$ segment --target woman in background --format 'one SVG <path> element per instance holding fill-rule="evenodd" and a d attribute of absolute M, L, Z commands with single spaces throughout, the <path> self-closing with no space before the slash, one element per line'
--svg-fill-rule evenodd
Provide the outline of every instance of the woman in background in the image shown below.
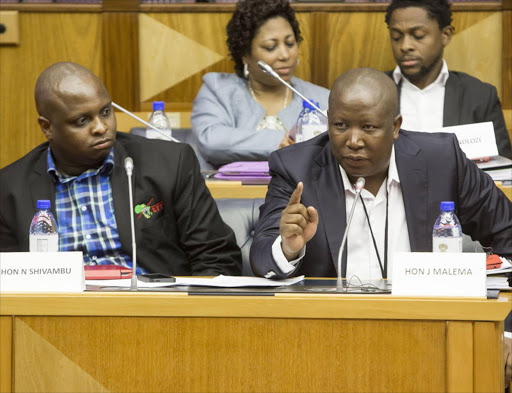
<path fill-rule="evenodd" d="M 301 80 L 293 76 L 298 63 L 299 44 L 302 40 L 299 25 L 294 12 L 287 0 L 241 0 L 227 26 L 227 45 L 235 65 L 236 74 L 224 73 L 209 73 L 203 76 L 203 84 L 194 101 L 191 119 L 192 129 L 198 142 L 199 149 L 204 158 L 215 167 L 235 161 L 252 161 L 267 160 L 272 151 L 294 142 L 288 137 L 288 131 L 294 124 L 302 109 L 302 99 L 273 77 L 263 72 L 256 63 L 261 60 L 269 65 L 287 82 L 309 99 L 318 101 L 322 109 L 327 109 L 329 90 Z"/>

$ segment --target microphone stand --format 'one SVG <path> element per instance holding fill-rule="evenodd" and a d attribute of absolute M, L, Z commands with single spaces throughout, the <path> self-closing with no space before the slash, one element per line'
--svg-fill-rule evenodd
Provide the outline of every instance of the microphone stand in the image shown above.
<path fill-rule="evenodd" d="M 167 139 L 174 142 L 179 142 L 178 140 L 164 133 L 160 130 L 154 126 L 147 122 L 142 119 L 119 105 L 113 102 L 112 101 L 112 106 L 128 115 L 133 118 L 137 120 L 148 127 L 164 136 Z"/>
<path fill-rule="evenodd" d="M 130 213 L 130 218 L 132 241 L 132 271 L 131 284 L 130 291 L 137 291 L 137 281 L 136 268 L 137 264 L 136 259 L 136 244 L 135 237 L 134 216 L 133 212 L 134 210 L 133 206 L 132 185 L 133 160 L 129 157 L 127 157 L 124 162 L 125 168 L 128 178 L 129 195 Z"/>
<path fill-rule="evenodd" d="M 327 114 L 311 101 L 302 94 L 299 92 L 288 83 L 281 78 L 269 65 L 264 62 L 260 60 L 257 64 L 264 72 L 272 76 L 277 79 L 283 84 L 290 89 L 296 94 L 300 96 L 302 98 L 318 111 L 326 118 L 327 118 Z"/>
<path fill-rule="evenodd" d="M 365 184 L 365 179 L 361 177 L 357 181 L 355 186 L 356 192 L 354 201 L 352 205 L 347 224 L 343 238 L 342 243 L 339 250 L 337 264 L 338 267 L 337 288 L 338 291 L 343 291 L 343 283 L 341 267 L 341 261 L 343 252 L 347 238 L 353 215 L 358 198 Z"/>

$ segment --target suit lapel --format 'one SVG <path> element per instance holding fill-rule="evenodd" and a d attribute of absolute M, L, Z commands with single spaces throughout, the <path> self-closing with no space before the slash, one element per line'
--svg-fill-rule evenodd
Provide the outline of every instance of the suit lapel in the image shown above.
<path fill-rule="evenodd" d="M 335 270 L 337 271 L 337 264 L 338 254 L 346 224 L 345 193 L 344 195 L 339 167 L 331 151 L 330 143 L 327 143 L 322 151 L 315 160 L 315 166 L 312 170 L 313 182 L 318 201 L 318 207 L 320 218 L 320 225 L 324 225 L 324 232 L 329 246 L 329 250 Z M 346 260 L 346 249 L 343 255 L 343 260 Z"/>
<path fill-rule="evenodd" d="M 457 76 L 450 71 L 445 87 L 445 91 L 443 113 L 443 125 L 444 127 L 457 125 L 461 123 L 460 115 L 461 115 L 460 109 L 463 101 L 464 93 L 464 87 L 459 81 Z"/>
<path fill-rule="evenodd" d="M 128 180 L 124 167 L 124 159 L 128 156 L 123 146 L 117 140 L 114 145 L 114 166 L 111 177 L 112 190 L 113 196 L 115 217 L 116 221 L 117 229 L 123 250 L 131 257 L 132 253 L 130 214 L 134 214 L 134 212 L 130 212 Z M 132 189 L 133 191 L 134 178 L 136 171 L 136 167 L 132 176 Z M 136 238 L 140 238 L 138 233 L 136 233 Z"/>
<path fill-rule="evenodd" d="M 55 217 L 57 217 L 55 207 L 55 187 L 50 175 L 47 172 L 47 150 L 44 150 L 44 154 L 41 154 L 32 171 L 29 181 L 32 205 L 32 210 L 27 213 L 32 216 L 37 211 L 37 200 L 46 199 L 51 201 L 51 210 Z"/>
<path fill-rule="evenodd" d="M 402 85 L 402 81 L 401 79 L 397 86 L 398 100 L 398 102 L 399 106 L 397 107 L 401 108 L 401 91 Z"/>
<path fill-rule="evenodd" d="M 427 163 L 422 159 L 420 147 L 414 143 L 401 131 L 398 139 L 395 143 L 395 153 L 397 168 L 400 180 L 404 204 L 409 236 L 411 251 L 428 251 L 429 245 L 428 240 L 431 235 L 432 227 L 433 223 L 429 223 L 427 219 L 428 215 L 428 174 Z"/>

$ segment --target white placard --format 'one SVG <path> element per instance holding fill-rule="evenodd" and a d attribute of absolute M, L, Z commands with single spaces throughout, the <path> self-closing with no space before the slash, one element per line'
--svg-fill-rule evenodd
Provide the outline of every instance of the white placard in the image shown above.
<path fill-rule="evenodd" d="M 402 296 L 445 296 L 468 297 L 486 297 L 486 257 L 484 253 L 395 253 L 393 260 L 392 294 Z"/>
<path fill-rule="evenodd" d="M 0 292 L 81 292 L 85 290 L 85 281 L 83 259 L 83 255 L 81 251 L 79 252 L 24 252 L 0 253 Z"/>
<path fill-rule="evenodd" d="M 456 134 L 459 144 L 461 148 L 469 159 L 473 159 L 487 157 L 498 156 L 498 153 L 493 123 L 490 120 L 489 122 L 477 123 L 448 127 L 444 127 L 439 129 L 429 130 L 429 132 L 450 132 Z"/>

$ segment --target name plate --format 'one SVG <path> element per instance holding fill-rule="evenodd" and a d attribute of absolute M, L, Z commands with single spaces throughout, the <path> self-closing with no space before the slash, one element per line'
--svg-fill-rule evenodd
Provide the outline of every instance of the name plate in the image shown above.
<path fill-rule="evenodd" d="M 83 292 L 85 289 L 85 282 L 82 252 L 14 252 L 12 253 L 0 253 L 0 292 Z"/>
<path fill-rule="evenodd" d="M 489 122 L 477 123 L 455 126 L 446 127 L 435 130 L 431 130 L 431 132 L 448 132 L 455 133 L 459 142 L 460 147 L 469 159 L 497 156 L 498 153 L 493 123 L 490 120 Z"/>
<path fill-rule="evenodd" d="M 486 257 L 484 253 L 395 253 L 393 260 L 392 295 L 407 296 L 444 296 L 467 297 L 486 297 L 487 293 L 486 286 Z"/>

